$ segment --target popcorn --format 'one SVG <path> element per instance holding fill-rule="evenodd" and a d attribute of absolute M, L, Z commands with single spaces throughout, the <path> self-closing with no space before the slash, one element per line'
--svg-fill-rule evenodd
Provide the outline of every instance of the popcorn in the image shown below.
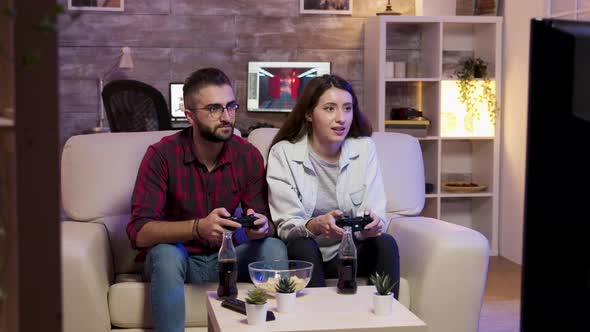
<path fill-rule="evenodd" d="M 266 282 L 262 283 L 258 283 L 257 282 L 256 287 L 264 290 L 268 292 L 274 293 L 276 290 L 275 288 L 278 283 L 280 279 L 280 276 L 275 276 L 277 277 L 272 277 L 268 278 Z M 295 286 L 295 292 L 304 288 L 308 280 L 300 278 L 296 276 L 291 276 L 290 279 L 294 282 Z"/>

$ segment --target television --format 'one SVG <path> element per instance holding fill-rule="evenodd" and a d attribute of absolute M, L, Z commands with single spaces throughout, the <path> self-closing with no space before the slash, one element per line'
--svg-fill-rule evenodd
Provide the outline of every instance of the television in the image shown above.
<path fill-rule="evenodd" d="M 533 19 L 531 25 L 526 166 L 524 210 L 521 321 L 521 331 L 590 331 L 590 209 L 585 209 L 590 206 L 590 152 L 590 22 L 572 21 L 552 19 Z"/>
<path fill-rule="evenodd" d="M 248 62 L 248 74 L 247 107 L 248 111 L 257 112 L 290 112 L 307 83 L 314 78 L 326 74 L 330 74 L 330 62 Z"/>
<path fill-rule="evenodd" d="M 171 122 L 173 127 L 188 125 L 188 120 L 187 120 L 182 107 L 183 103 L 183 87 L 184 83 L 173 82 L 169 84 L 169 106 L 170 116 Z"/>

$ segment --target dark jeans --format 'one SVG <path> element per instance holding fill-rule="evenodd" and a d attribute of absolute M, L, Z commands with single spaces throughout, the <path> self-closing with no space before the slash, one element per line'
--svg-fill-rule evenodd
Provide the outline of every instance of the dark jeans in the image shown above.
<path fill-rule="evenodd" d="M 399 282 L 400 274 L 398 246 L 394 238 L 390 235 L 385 233 L 380 236 L 367 239 L 363 241 L 355 242 L 357 249 L 357 261 L 358 267 L 357 276 L 362 277 L 367 277 L 376 271 L 380 272 L 387 272 L 397 284 L 394 288 L 394 295 L 397 300 L 399 293 Z M 314 264 L 314 270 L 310 281 L 307 287 L 325 287 L 326 283 L 325 278 L 338 278 L 338 256 L 324 263 L 317 242 L 311 238 L 298 238 L 288 242 L 287 247 L 289 259 L 307 261 Z"/>

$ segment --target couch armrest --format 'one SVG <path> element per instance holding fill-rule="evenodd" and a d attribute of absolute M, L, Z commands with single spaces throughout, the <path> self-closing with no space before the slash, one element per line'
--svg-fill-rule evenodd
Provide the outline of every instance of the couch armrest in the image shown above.
<path fill-rule="evenodd" d="M 107 298 L 109 287 L 113 280 L 113 264 L 107 232 L 104 225 L 90 222 L 67 222 L 61 222 L 62 282 L 63 306 L 63 327 L 65 332 L 94 331 L 99 332 L 111 331 L 111 326 Z"/>
<path fill-rule="evenodd" d="M 400 254 L 401 275 L 409 281 L 411 300 L 410 310 L 428 324 L 430 332 L 477 332 L 479 317 L 486 278 L 489 256 L 489 242 L 483 235 L 471 229 L 439 220 L 425 217 L 393 217 L 387 232 L 393 235 L 398 243 Z"/>

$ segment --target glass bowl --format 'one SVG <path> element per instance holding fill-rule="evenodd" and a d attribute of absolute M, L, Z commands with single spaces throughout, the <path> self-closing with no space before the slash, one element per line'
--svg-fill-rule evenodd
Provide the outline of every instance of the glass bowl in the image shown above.
<path fill-rule="evenodd" d="M 313 264 L 309 262 L 296 260 L 277 260 L 273 261 L 259 261 L 248 264 L 249 276 L 256 287 L 264 290 L 268 293 L 273 294 L 276 292 L 275 287 L 280 279 L 287 277 L 294 281 L 295 285 L 295 292 L 304 289 L 310 281 L 313 269 Z"/>

